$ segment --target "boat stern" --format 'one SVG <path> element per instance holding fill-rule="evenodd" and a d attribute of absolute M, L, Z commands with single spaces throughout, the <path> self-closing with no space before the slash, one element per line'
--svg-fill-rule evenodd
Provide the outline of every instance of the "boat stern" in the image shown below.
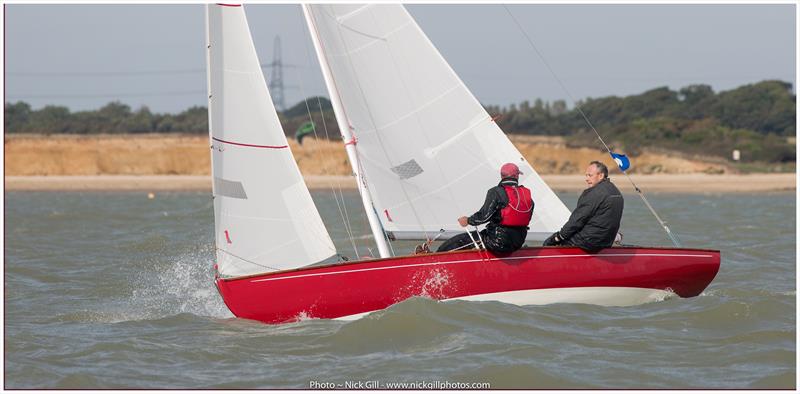
<path fill-rule="evenodd" d="M 680 279 L 676 278 L 676 285 L 672 290 L 680 296 L 685 298 L 698 296 L 707 288 L 716 276 L 719 271 L 721 263 L 721 254 L 719 250 L 687 250 L 693 253 L 703 255 L 704 259 L 698 259 L 689 264 L 681 267 L 681 272 Z"/>

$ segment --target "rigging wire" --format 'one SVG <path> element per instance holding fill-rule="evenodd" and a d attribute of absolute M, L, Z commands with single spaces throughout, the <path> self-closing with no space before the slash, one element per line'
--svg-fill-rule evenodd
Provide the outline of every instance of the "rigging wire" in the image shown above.
<path fill-rule="evenodd" d="M 160 75 L 191 74 L 206 73 L 206 68 L 190 68 L 186 69 L 173 69 L 151 70 L 112 71 L 101 70 L 89 71 L 7 71 L 6 76 L 34 77 L 77 77 L 84 76 L 88 77 L 123 76 L 137 76 Z M 276 67 L 274 63 L 262 63 L 259 68 L 269 68 Z M 299 68 L 300 66 L 282 63 L 280 67 L 291 68 Z"/>
<path fill-rule="evenodd" d="M 349 225 L 349 219 L 346 218 L 345 213 L 342 208 L 344 204 L 344 200 L 343 195 L 341 205 L 331 182 L 329 182 L 329 186 L 332 193 L 343 222 L 344 227 L 355 253 L 358 259 L 358 254 L 351 228 Z M 313 119 L 307 97 L 304 101 L 309 119 L 312 124 L 312 130 L 316 141 L 319 141 L 319 137 L 317 133 L 316 126 L 313 121 Z M 319 103 L 320 107 L 320 116 L 325 126 L 324 115 L 322 114 L 321 103 Z M 319 154 L 320 149 L 315 146 L 313 149 Z M 325 166 L 325 172 L 329 172 L 327 166 Z M 339 186 L 340 192 L 341 194 L 341 186 Z M 327 135 L 327 128 L 325 125 L 326 132 Z M 301 83 L 301 91 L 302 89 L 302 81 Z M 305 93 L 303 93 L 304 97 Z"/>
<path fill-rule="evenodd" d="M 362 164 L 361 165 L 362 161 L 359 154 L 358 149 L 354 149 L 360 170 L 362 174 L 366 171 L 365 170 Z M 390 251 L 392 256 L 396 255 L 391 242 L 386 242 L 387 245 Z M 366 215 L 362 219 L 362 224 L 366 224 L 365 227 L 369 228 L 369 224 Z M 373 203 L 372 208 L 376 215 L 376 216 L 380 217 L 380 215 L 377 211 Z M 384 235 L 384 236 L 388 238 L 388 236 L 382 225 L 381 225 Z M 365 188 L 369 190 L 369 185 L 365 183 Z M 370 251 L 370 254 L 373 254 L 371 250 L 367 243 L 367 247 Z"/>
<path fill-rule="evenodd" d="M 8 94 L 8 100 L 15 99 L 48 99 L 71 98 L 79 99 L 83 98 L 87 99 L 96 98 L 135 97 L 149 97 L 172 96 L 195 95 L 205 95 L 208 93 L 204 90 L 182 90 L 177 91 L 128 93 L 102 93 L 94 94 L 95 93 L 86 94 Z"/>
<path fill-rule="evenodd" d="M 345 201 L 342 192 L 341 182 L 337 178 L 336 183 L 339 190 L 339 197 L 334 188 L 332 179 L 328 183 L 332 193 L 342 220 L 345 231 L 348 237 L 357 259 L 360 259 L 350 223 L 349 215 L 347 213 Z M 300 90 L 303 95 L 306 108 L 309 118 L 312 124 L 312 130 L 314 135 L 315 141 L 319 141 L 319 137 L 317 133 L 317 128 L 313 121 L 313 117 L 311 111 L 304 89 L 303 79 L 299 77 L 300 83 Z M 317 103 L 327 142 L 330 141 L 328 130 L 322 107 L 321 99 L 317 95 Z M 307 40 L 303 40 L 306 53 L 306 60 L 310 60 L 310 50 L 308 46 Z M 328 167 L 324 165 L 325 172 L 329 171 Z M 339 200 L 341 196 L 341 205 Z M 318 152 L 320 150 L 315 148 Z"/>
<path fill-rule="evenodd" d="M 276 271 L 280 271 L 282 269 L 272 267 L 265 265 L 246 259 L 221 248 L 217 247 L 215 247 L 215 249 L 231 256 L 242 261 L 258 266 Z"/>
<path fill-rule="evenodd" d="M 359 171 L 362 175 L 361 180 L 357 179 L 357 181 L 363 180 L 364 187 L 371 197 L 372 194 L 369 190 L 369 185 L 366 181 L 366 177 L 362 174 L 365 174 L 365 170 L 362 164 L 362 160 L 359 153 L 359 151 L 356 147 L 354 150 Z M 367 217 L 366 215 L 362 217 L 362 225 L 366 228 L 371 228 Z M 368 240 L 364 239 L 364 243 L 370 254 L 373 255 Z M 375 213 L 377 217 L 381 217 L 380 216 L 374 206 L 374 204 L 371 200 L 371 207 Z M 381 231 L 383 234 L 384 238 L 388 238 L 385 230 L 381 223 Z M 391 246 L 391 242 L 386 242 L 387 246 L 389 246 L 390 251 L 394 256 L 394 251 Z M 380 219 L 378 219 L 378 220 L 380 224 Z"/>
<path fill-rule="evenodd" d="M 526 39 L 532 48 L 545 65 L 547 69 L 565 93 L 574 104 L 576 108 L 587 124 L 596 135 L 609 154 L 613 153 L 582 109 L 580 105 L 574 98 L 561 80 L 557 75 L 536 46 L 533 41 L 507 6 L 503 4 L 504 8 Z M 625 175 L 645 204 L 665 231 L 670 239 L 676 247 L 681 247 L 681 243 L 675 234 L 674 235 L 665 222 L 663 221 L 649 202 L 640 188 L 635 183 L 626 171 L 620 168 L 621 172 Z"/>
<path fill-rule="evenodd" d="M 372 108 L 367 101 L 362 82 L 358 77 L 354 77 L 357 87 L 364 106 L 367 110 L 367 114 L 374 129 L 376 138 L 381 149 L 390 166 L 393 166 L 388 151 L 378 130 L 374 117 Z M 328 14 L 329 17 L 337 21 L 337 25 L 342 28 L 336 30 L 343 45 L 345 57 L 354 76 L 359 75 L 355 72 L 355 68 L 351 55 L 352 53 L 345 40 L 341 30 L 345 28 L 349 30 L 354 30 L 347 26 L 332 15 Z M 399 182 L 400 186 L 406 201 L 407 201 L 417 223 L 421 227 L 426 238 L 430 238 L 429 233 L 422 221 L 416 209 L 412 203 L 404 182 Z M 363 174 L 363 167 L 359 158 L 359 165 Z M 359 151 L 356 146 L 355 151 L 358 158 Z M 386 235 L 386 231 L 382 228 L 384 235 Z"/>
<path fill-rule="evenodd" d="M 391 47 L 386 43 L 386 48 L 389 53 L 392 63 L 397 74 L 397 79 L 402 85 L 407 98 L 409 102 L 413 102 L 408 85 L 399 70 L 402 68 L 398 66 L 395 53 L 391 51 Z M 445 190 L 449 195 L 449 199 L 460 211 L 464 211 L 461 206 L 460 199 L 456 198 L 455 194 L 452 188 L 447 187 Z M 448 184 L 448 179 L 442 165 L 439 160 L 432 160 L 438 169 L 442 184 Z M 415 114 L 414 119 L 421 130 L 427 130 L 419 115 L 418 116 L 417 112 L 431 103 L 427 103 L 422 106 L 417 108 L 411 112 Z M 415 217 L 423 231 L 426 241 L 430 242 L 432 238 L 428 233 L 427 229 L 421 222 L 414 209 Z M 432 205 L 428 203 L 429 199 L 423 199 L 419 202 L 423 209 L 427 208 L 428 212 L 434 212 Z M 429 137 L 430 133 L 424 132 L 422 134 L 425 139 L 426 146 L 433 146 Z M 409 204 L 413 210 L 413 201 L 406 196 Z M 421 187 L 417 187 L 417 192 L 424 192 Z M 438 238 L 442 233 L 439 233 L 435 236 Z M 460 83 L 456 87 L 464 86 Z M 383 143 L 378 137 L 379 142 Z M 385 39 L 381 41 L 387 42 Z M 375 131 L 377 136 L 377 128 Z"/>
<path fill-rule="evenodd" d="M 372 217 L 370 211 L 365 211 L 370 224 L 370 229 L 380 252 L 384 248 L 388 249 L 388 245 L 387 234 L 378 216 Z M 358 181 L 361 182 L 359 190 L 365 210 L 369 209 L 368 205 L 373 207 L 373 214 L 375 214 L 374 205 L 368 188 L 365 179 L 365 174 L 360 170 L 364 169 L 359 166 L 358 171 L 354 167 L 354 172 Z M 358 150 L 355 147 L 356 136 L 351 134 L 351 140 L 345 142 L 345 145 L 354 144 L 352 151 L 357 163 L 359 162 Z M 340 128 L 342 122 L 347 128 L 350 122 L 347 116 L 346 110 L 342 107 L 343 114 L 345 118 L 343 123 L 340 118 Z M 313 25 L 316 17 L 311 9 L 307 7 L 308 15 Z M 318 36 L 318 32 L 314 30 L 313 35 Z M 379 228 L 374 228 L 371 224 L 375 224 Z M 345 130 L 340 130 L 344 137 Z M 327 62 L 323 57 L 319 60 Z M 385 252 L 388 254 L 390 253 L 387 249 Z M 323 8 L 321 12 L 326 13 Z M 335 94 L 340 95 L 338 91 Z M 335 86 L 335 79 L 333 83 Z M 321 42 L 319 42 L 321 48 Z"/>

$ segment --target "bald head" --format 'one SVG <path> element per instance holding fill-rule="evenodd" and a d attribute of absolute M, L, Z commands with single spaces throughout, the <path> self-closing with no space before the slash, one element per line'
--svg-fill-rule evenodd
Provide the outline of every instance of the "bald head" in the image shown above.
<path fill-rule="evenodd" d="M 587 184 L 590 188 L 593 187 L 608 177 L 608 168 L 603 163 L 596 161 L 592 161 L 587 168 L 585 174 L 585 180 Z"/>

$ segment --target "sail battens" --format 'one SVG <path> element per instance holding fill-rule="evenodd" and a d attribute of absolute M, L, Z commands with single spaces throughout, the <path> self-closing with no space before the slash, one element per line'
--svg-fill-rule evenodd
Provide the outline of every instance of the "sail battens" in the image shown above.
<path fill-rule="evenodd" d="M 271 271 L 297 268 L 321 261 L 335 254 L 335 248 L 310 195 L 293 157 L 270 96 L 252 40 L 243 7 L 225 7 L 211 4 L 207 6 L 208 52 L 208 86 L 214 97 L 209 97 L 209 116 L 213 185 L 213 194 L 227 198 L 214 198 L 215 234 L 216 244 L 225 248 L 217 250 L 217 263 L 219 274 L 226 277 L 246 276 Z M 276 154 L 264 154 L 274 150 Z"/>
<path fill-rule="evenodd" d="M 346 25 L 341 25 L 347 30 L 373 39 L 373 40 L 355 48 L 348 48 L 347 52 L 337 53 L 334 54 L 335 56 L 344 57 L 355 55 L 369 48 L 374 45 L 387 42 L 391 37 L 393 35 L 411 25 L 409 24 L 404 24 L 386 33 L 382 36 L 374 36 L 367 33 L 356 30 Z"/>
<path fill-rule="evenodd" d="M 334 17 L 338 23 L 343 24 L 344 22 L 352 17 L 357 15 L 364 11 L 372 6 L 371 4 L 365 4 L 359 6 L 352 11 L 346 13 L 339 16 Z"/>
<path fill-rule="evenodd" d="M 368 47 L 373 44 L 377 42 L 386 41 L 388 37 L 375 36 L 358 30 L 350 27 L 344 24 L 340 25 L 345 29 L 354 33 L 373 39 L 373 41 L 366 44 L 358 48 L 350 49 L 350 51 L 344 55 L 349 55 L 357 52 L 364 48 Z"/>
<path fill-rule="evenodd" d="M 410 204 L 408 203 L 425 202 L 428 198 L 437 197 L 441 194 L 439 193 L 445 192 L 455 185 L 467 178 L 480 169 L 480 165 L 467 169 L 458 177 L 451 179 L 445 179 L 439 187 L 431 190 L 426 190 L 423 194 L 419 194 L 409 201 L 405 201 L 399 205 L 390 207 L 387 208 L 391 210 Z M 458 198 L 453 198 L 452 204 L 458 204 Z M 477 210 L 475 207 L 469 209 Z M 432 225 L 428 227 L 435 226 Z"/>
<path fill-rule="evenodd" d="M 388 129 L 422 112 L 444 98 L 449 94 L 457 90 L 463 86 L 459 85 L 453 85 L 452 88 L 448 89 L 438 96 L 426 102 L 410 111 L 387 123 L 377 127 L 360 131 L 360 135 L 367 135 Z"/>
<path fill-rule="evenodd" d="M 364 6 L 348 4 L 306 5 L 316 14 L 326 16 L 316 20 L 317 38 L 325 49 L 323 62 L 327 64 L 342 107 L 347 114 L 347 121 L 358 133 L 358 155 L 369 184 L 375 211 L 391 211 L 391 221 L 385 214 L 379 217 L 384 230 L 418 230 L 422 232 L 432 229 L 458 230 L 457 217 L 474 212 L 483 204 L 486 190 L 499 182 L 499 167 L 506 162 L 516 163 L 525 175 L 520 182 L 531 188 L 536 207 L 531 225 L 531 232 L 545 234 L 557 231 L 569 217 L 569 210 L 542 180 L 458 77 L 401 4 L 375 4 L 348 17 L 346 28 L 336 20 Z M 376 46 L 375 39 L 352 33 L 351 28 L 387 39 Z"/>
<path fill-rule="evenodd" d="M 438 145 L 434 147 L 428 148 L 424 150 L 426 156 L 430 158 L 437 156 L 439 152 L 455 144 L 466 135 L 485 122 L 491 118 L 481 118 L 474 121 L 468 126 L 462 130 L 458 131 L 453 135 L 449 138 Z"/>

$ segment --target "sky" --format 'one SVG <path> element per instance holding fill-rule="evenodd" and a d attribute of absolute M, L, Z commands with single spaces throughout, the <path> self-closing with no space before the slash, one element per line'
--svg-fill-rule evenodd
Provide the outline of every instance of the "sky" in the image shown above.
<path fill-rule="evenodd" d="M 539 98 L 546 101 L 580 99 L 637 94 L 663 85 L 675 90 L 693 84 L 709 84 L 717 92 L 771 78 L 796 83 L 796 10 L 793 4 L 751 5 L 694 5 L 690 4 L 646 5 L 559 5 L 525 4 L 503 5 L 413 4 L 406 7 L 473 94 L 485 105 L 506 105 Z M 206 106 L 205 6 L 145 4 L 125 5 L 10 4 L 5 6 L 4 78 L 5 102 L 26 101 L 35 109 L 48 105 L 66 106 L 73 111 L 97 109 L 112 101 L 120 101 L 136 109 L 146 105 L 151 111 L 177 113 L 193 106 Z M 261 64 L 273 63 L 275 37 L 280 36 L 285 101 L 288 107 L 311 95 L 328 96 L 299 5 L 247 4 L 245 9 Z M 525 38 L 526 32 L 557 77 L 553 76 Z M 525 34 L 514 22 L 508 11 L 520 22 Z M 272 68 L 264 68 L 269 82 Z"/>

